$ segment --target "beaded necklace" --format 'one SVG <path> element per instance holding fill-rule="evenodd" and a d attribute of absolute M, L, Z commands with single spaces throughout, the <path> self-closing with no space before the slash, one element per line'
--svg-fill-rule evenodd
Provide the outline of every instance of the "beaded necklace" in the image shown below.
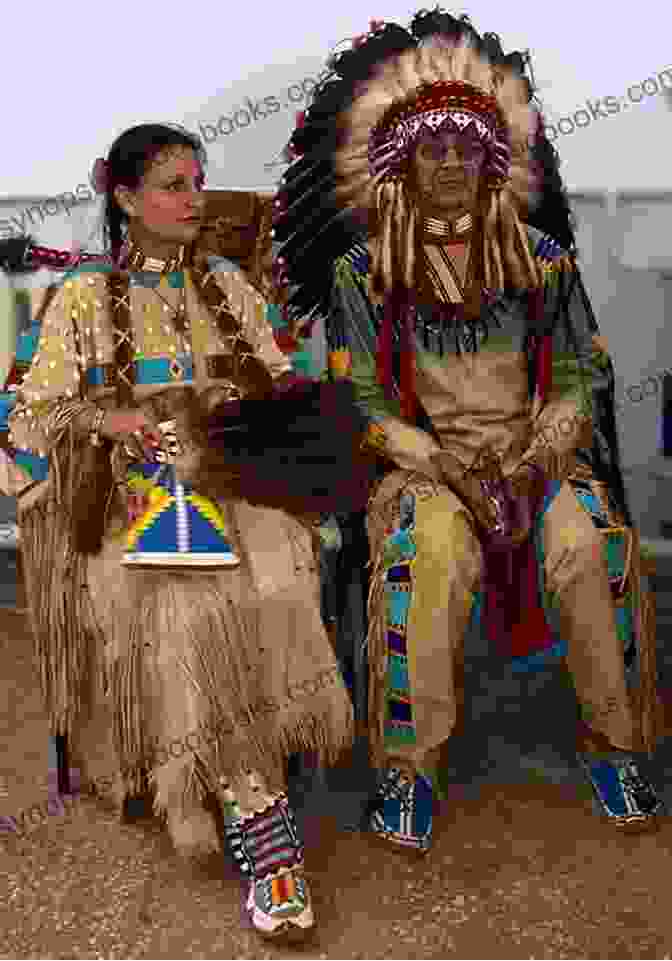
<path fill-rule="evenodd" d="M 182 248 L 175 257 L 165 261 L 146 257 L 138 247 L 131 247 L 127 263 L 130 268 L 148 270 L 164 275 L 177 269 L 189 269 L 199 299 L 214 316 L 220 335 L 230 350 L 230 363 L 226 364 L 226 374 L 222 377 L 232 389 L 232 397 L 261 397 L 270 395 L 272 385 L 271 376 L 241 333 L 241 326 L 232 313 L 227 296 L 218 284 L 204 254 L 194 255 L 193 250 Z M 106 277 L 115 336 L 115 368 L 117 379 L 117 405 L 122 406 L 134 406 L 133 389 L 135 382 L 135 352 L 131 319 L 129 287 L 130 275 L 128 269 L 115 271 Z M 183 285 L 180 303 L 175 311 L 175 324 L 178 331 L 184 335 L 188 329 L 185 300 L 187 287 Z"/>

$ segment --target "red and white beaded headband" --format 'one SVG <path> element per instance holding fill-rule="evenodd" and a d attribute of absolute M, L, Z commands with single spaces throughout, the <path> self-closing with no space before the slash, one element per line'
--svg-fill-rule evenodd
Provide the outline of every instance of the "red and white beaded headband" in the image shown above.
<path fill-rule="evenodd" d="M 397 178 L 405 174 L 409 157 L 421 131 L 426 128 L 435 133 L 447 127 L 459 133 L 471 129 L 486 150 L 488 158 L 483 172 L 495 185 L 508 179 L 511 160 L 511 150 L 506 133 L 506 125 L 495 98 L 470 84 L 459 81 L 439 81 L 419 86 L 404 103 L 394 105 L 370 134 L 368 156 L 371 175 L 386 178 Z"/>

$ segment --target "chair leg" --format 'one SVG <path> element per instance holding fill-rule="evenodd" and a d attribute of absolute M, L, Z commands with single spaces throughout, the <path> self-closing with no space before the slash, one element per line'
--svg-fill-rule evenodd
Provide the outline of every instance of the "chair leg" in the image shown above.
<path fill-rule="evenodd" d="M 59 795 L 63 796 L 71 794 L 69 757 L 68 744 L 66 735 L 56 735 L 55 740 L 57 763 L 57 782 Z"/>

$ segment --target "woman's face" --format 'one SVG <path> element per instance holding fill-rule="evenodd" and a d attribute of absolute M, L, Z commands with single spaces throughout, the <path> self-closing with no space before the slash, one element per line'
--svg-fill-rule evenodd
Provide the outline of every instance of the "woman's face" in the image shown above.
<path fill-rule="evenodd" d="M 191 147 L 170 147 L 158 154 L 144 176 L 138 189 L 132 192 L 126 188 L 118 188 L 117 198 L 130 217 L 133 239 L 147 250 L 192 243 L 196 238 L 202 226 L 205 203 L 203 170 L 197 157 Z"/>
<path fill-rule="evenodd" d="M 474 209 L 479 181 L 485 159 L 485 150 L 476 137 L 470 133 L 457 133 L 447 130 L 434 133 L 427 130 L 420 134 L 412 160 L 412 170 L 416 186 L 420 194 L 422 208 L 426 214 L 446 218 L 453 218 Z"/>

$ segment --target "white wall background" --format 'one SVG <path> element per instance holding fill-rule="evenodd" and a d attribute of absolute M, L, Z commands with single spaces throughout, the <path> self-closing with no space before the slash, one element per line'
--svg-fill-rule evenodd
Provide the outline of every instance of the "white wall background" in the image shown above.
<path fill-rule="evenodd" d="M 661 275 L 660 268 L 667 267 L 672 274 L 672 249 L 667 238 L 672 217 L 672 195 L 644 198 L 639 195 L 605 196 L 594 195 L 574 198 L 574 207 L 579 224 L 578 239 L 586 283 L 603 334 L 607 338 L 617 377 L 617 397 L 622 400 L 623 408 L 618 417 L 624 463 L 629 467 L 641 466 L 658 451 L 662 392 L 637 402 L 640 394 L 636 389 L 645 379 L 672 367 L 672 325 L 664 324 L 672 306 L 672 285 Z M 633 401 L 623 394 L 632 386 Z M 642 223 L 649 225 L 647 230 L 641 230 Z"/>
<path fill-rule="evenodd" d="M 117 0 L 103 12 L 80 0 L 64 0 L 59 4 L 40 4 L 37 17 L 34 4 L 4 4 L 3 21 L 3 151 L 0 196 L 27 194 L 57 195 L 87 181 L 94 158 L 106 152 L 115 136 L 132 124 L 152 120 L 188 121 L 193 127 L 231 113 L 247 99 L 275 95 L 284 103 L 288 85 L 318 72 L 329 52 L 342 40 L 367 30 L 370 17 L 386 17 L 406 24 L 421 0 L 385 0 L 385 4 L 345 0 L 333 5 L 295 0 L 258 0 L 253 6 L 204 0 L 193 6 L 139 4 L 134 0 Z M 591 100 L 609 95 L 624 103 L 627 88 L 672 66 L 670 43 L 672 8 L 668 0 L 652 0 L 643 8 L 622 9 L 607 0 L 564 0 L 563 4 L 530 5 L 529 0 L 474 0 L 456 6 L 443 0 L 455 13 L 468 12 L 478 30 L 500 32 L 506 49 L 531 48 L 535 74 L 550 122 L 568 116 Z M 672 170 L 668 158 L 670 122 L 661 96 L 651 96 L 612 117 L 592 121 L 589 127 L 557 139 L 565 164 L 564 174 L 571 190 L 672 188 Z M 289 103 L 286 109 L 218 143 L 212 159 L 217 170 L 216 185 L 263 186 L 258 174 L 286 141 L 295 107 Z"/>
<path fill-rule="evenodd" d="M 585 280 L 603 335 L 607 338 L 617 378 L 616 396 L 623 406 L 617 418 L 624 471 L 634 517 L 644 535 L 659 537 L 661 520 L 670 520 L 670 482 L 658 478 L 662 401 L 662 385 L 658 375 L 672 367 L 672 325 L 666 322 L 672 310 L 672 246 L 669 241 L 669 229 L 672 222 L 672 194 L 653 196 L 633 193 L 625 195 L 587 195 L 575 197 L 573 205 L 579 222 L 578 236 Z M 652 380 L 645 386 L 648 396 L 638 389 L 648 377 L 656 378 L 658 389 L 654 395 Z"/>

